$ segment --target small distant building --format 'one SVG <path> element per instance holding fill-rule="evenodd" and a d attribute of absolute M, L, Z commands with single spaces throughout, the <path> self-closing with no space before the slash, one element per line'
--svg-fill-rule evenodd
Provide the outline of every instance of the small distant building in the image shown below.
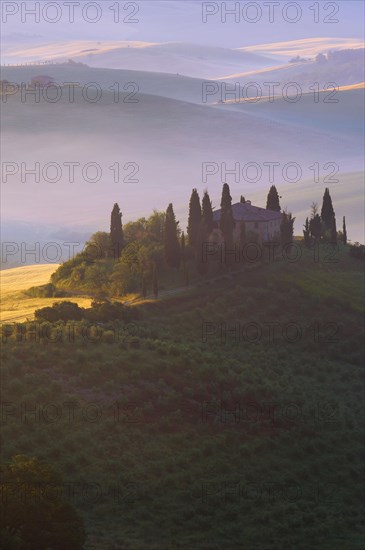
<path fill-rule="evenodd" d="M 7 90 L 10 84 L 10 82 L 8 80 L 4 79 L 2 80 L 0 80 L 0 92 L 2 93 L 6 90 Z"/>
<path fill-rule="evenodd" d="M 250 200 L 243 203 L 239 202 L 232 205 L 232 212 L 234 220 L 234 229 L 233 234 L 234 242 L 240 242 L 242 235 L 245 234 L 246 238 L 250 240 L 250 236 L 255 236 L 259 242 L 263 242 L 272 241 L 279 238 L 280 234 L 280 226 L 283 213 L 258 207 L 252 205 Z M 221 214 L 221 210 L 216 210 L 213 214 L 214 227 L 211 233 L 210 238 L 211 242 L 219 244 L 223 243 L 223 236 L 219 226 Z"/>
<path fill-rule="evenodd" d="M 46 75 L 38 75 L 40 76 L 36 76 L 31 79 L 29 87 L 32 88 L 38 87 L 42 88 L 55 84 L 55 82 L 53 78 Z"/>

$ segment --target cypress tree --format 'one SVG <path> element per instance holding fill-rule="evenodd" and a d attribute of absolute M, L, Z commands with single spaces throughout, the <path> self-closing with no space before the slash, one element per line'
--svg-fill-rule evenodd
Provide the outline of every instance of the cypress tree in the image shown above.
<path fill-rule="evenodd" d="M 321 240 L 320 239 L 322 235 L 322 225 L 320 216 L 316 213 L 311 219 L 309 223 L 310 232 L 311 236 L 312 237 L 317 240 Z"/>
<path fill-rule="evenodd" d="M 212 232 L 213 226 L 213 215 L 212 204 L 209 195 L 207 191 L 205 191 L 204 194 L 202 201 L 202 220 L 206 227 L 208 232 L 208 234 Z"/>
<path fill-rule="evenodd" d="M 324 193 L 322 206 L 321 213 L 321 219 L 324 225 L 326 231 L 327 230 L 331 230 L 335 213 L 333 208 L 332 201 L 328 188 L 326 188 Z"/>
<path fill-rule="evenodd" d="M 330 242 L 333 244 L 337 244 L 337 236 L 336 219 L 333 215 L 331 227 Z"/>
<path fill-rule="evenodd" d="M 293 242 L 294 224 L 295 218 L 293 218 L 291 213 L 284 211 L 282 215 L 282 219 L 280 227 L 281 242 L 282 248 L 288 244 Z"/>
<path fill-rule="evenodd" d="M 181 260 L 183 268 L 183 278 L 185 282 L 186 277 L 186 273 L 187 269 L 186 264 L 186 249 L 185 236 L 184 232 L 182 232 L 181 237 Z"/>
<path fill-rule="evenodd" d="M 347 245 L 347 234 L 346 225 L 345 216 L 343 216 L 343 244 L 346 245 Z"/>
<path fill-rule="evenodd" d="M 303 231 L 304 241 L 304 245 L 307 247 L 311 246 L 310 245 L 310 225 L 308 217 L 307 217 L 305 222 Z"/>
<path fill-rule="evenodd" d="M 233 236 L 234 222 L 232 210 L 232 198 L 230 194 L 229 184 L 225 183 L 222 189 L 221 205 L 220 227 L 225 241 L 227 245 L 233 245 Z"/>
<path fill-rule="evenodd" d="M 318 203 L 314 202 L 312 202 L 311 209 L 311 219 L 313 219 L 318 213 Z"/>
<path fill-rule="evenodd" d="M 270 188 L 267 198 L 266 209 L 280 212 L 281 210 L 279 199 L 279 196 L 276 188 L 273 184 Z"/>
<path fill-rule="evenodd" d="M 113 258 L 119 258 L 124 245 L 124 240 L 122 224 L 122 214 L 119 207 L 116 202 L 111 213 L 110 236 Z"/>
<path fill-rule="evenodd" d="M 185 267 L 186 255 L 186 251 L 185 236 L 184 232 L 182 232 L 181 237 L 181 259 L 184 269 Z"/>
<path fill-rule="evenodd" d="M 178 222 L 176 222 L 175 215 L 173 210 L 173 206 L 170 202 L 166 212 L 165 225 L 164 237 L 165 235 L 165 254 L 166 262 L 169 267 L 179 268 L 181 259 L 180 248 L 177 229 Z"/>
<path fill-rule="evenodd" d="M 197 189 L 193 189 L 190 199 L 189 206 L 189 211 L 187 232 L 189 245 L 194 246 L 196 245 L 196 241 L 202 214 L 199 195 Z"/>
<path fill-rule="evenodd" d="M 206 226 L 203 222 L 201 222 L 198 233 L 197 237 L 196 258 L 196 264 L 197 270 L 200 275 L 206 275 L 208 272 L 208 259 L 205 254 L 204 247 L 207 242 L 208 238 L 208 234 Z"/>
<path fill-rule="evenodd" d="M 246 202 L 245 198 L 242 194 L 240 198 L 240 203 L 246 203 Z"/>

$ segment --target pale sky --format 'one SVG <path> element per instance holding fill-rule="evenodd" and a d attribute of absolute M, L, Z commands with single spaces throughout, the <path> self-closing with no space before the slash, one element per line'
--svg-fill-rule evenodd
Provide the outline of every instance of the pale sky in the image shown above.
<path fill-rule="evenodd" d="M 74 3 L 74 23 L 70 22 L 71 7 L 63 0 L 55 2 L 14 1 L 8 2 L 3 0 L 1 4 L 3 45 L 6 54 L 7 49 L 22 44 L 32 46 L 43 43 L 70 40 L 129 40 L 153 42 L 179 41 L 232 48 L 237 48 L 257 44 L 317 37 L 363 38 L 364 4 L 363 0 L 339 0 L 335 2 L 306 0 L 273 2 L 258 0 L 254 2 L 204 2 L 200 0 L 139 0 L 135 2 L 102 0 L 97 2 L 82 0 Z M 39 22 L 35 22 L 35 16 L 25 11 L 33 9 L 35 4 L 39 4 L 40 14 Z M 229 12 L 236 4 L 239 9 L 236 15 L 227 14 L 225 23 L 222 4 Z M 203 11 L 216 12 L 206 16 L 206 23 L 203 22 Z M 97 4 L 94 8 L 89 4 Z M 119 15 L 119 23 L 115 22 Z M 97 22 L 90 21 L 99 18 Z"/>

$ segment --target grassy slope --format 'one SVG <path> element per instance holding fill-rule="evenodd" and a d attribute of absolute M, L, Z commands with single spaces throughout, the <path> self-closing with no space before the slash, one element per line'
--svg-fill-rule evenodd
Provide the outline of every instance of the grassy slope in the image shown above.
<path fill-rule="evenodd" d="M 87 549 L 180 550 L 225 548 L 236 550 L 291 548 L 357 549 L 361 547 L 361 427 L 362 423 L 361 342 L 362 319 L 358 310 L 363 298 L 359 264 L 342 252 L 339 264 L 314 263 L 308 253 L 299 264 L 282 264 L 229 277 L 192 291 L 190 295 L 140 306 L 141 320 L 131 325 L 118 327 L 119 335 L 115 343 L 88 344 L 79 339 L 56 344 L 9 341 L 3 348 L 4 399 L 19 408 L 21 403 L 35 404 L 57 403 L 63 411 L 62 419 L 54 423 L 21 423 L 18 418 L 10 419 L 4 429 L 6 459 L 15 453 L 36 454 L 54 464 L 68 481 L 99 483 L 103 494 L 91 503 L 76 501 L 85 518 L 89 535 Z M 265 331 L 260 342 L 221 340 L 218 329 L 222 325 L 244 324 L 256 321 Z M 98 423 L 85 422 L 79 414 L 71 425 L 61 404 L 72 399 L 80 404 L 98 403 L 104 412 Z M 284 325 L 293 321 L 303 329 L 303 337 L 293 344 L 280 337 L 270 344 L 264 328 L 270 320 Z M 229 411 L 239 406 L 243 412 L 236 423 L 212 415 L 206 423 L 201 416 L 205 402 L 222 402 Z M 218 332 L 205 343 L 202 339 L 202 323 L 213 322 Z M 340 324 L 336 342 L 329 343 L 326 326 L 332 323 Z M 320 341 L 313 339 L 311 324 L 318 322 Z M 204 482 L 213 493 L 206 500 L 201 495 Z M 120 421 L 115 420 L 113 403 L 120 403 Z M 275 417 L 267 413 L 269 403 L 276 405 Z M 240 484 L 240 498 L 231 484 Z M 120 489 L 118 502 L 115 496 L 115 486 Z"/>
<path fill-rule="evenodd" d="M 229 101 L 224 105 L 220 105 L 219 108 L 233 109 L 242 113 L 266 117 L 281 123 L 286 123 L 290 125 L 298 125 L 341 135 L 348 135 L 357 136 L 361 140 L 363 135 L 364 127 L 363 121 L 364 105 L 364 88 L 345 88 L 331 95 L 332 87 L 326 92 L 320 92 L 317 103 L 313 92 L 304 94 L 298 102 L 290 103 L 280 96 L 273 101 L 268 98 L 262 98 L 256 102 L 243 101 L 239 102 Z M 295 95 L 295 90 L 290 91 Z"/>
<path fill-rule="evenodd" d="M 310 90 L 314 83 L 318 82 L 321 89 L 327 83 L 335 83 L 339 86 L 344 86 L 356 84 L 363 82 L 363 68 L 360 56 L 359 59 L 340 63 L 319 64 L 312 60 L 306 63 L 288 63 L 251 71 L 245 71 L 240 73 L 220 75 L 220 80 L 238 82 L 245 84 L 250 81 L 262 84 L 266 82 L 278 82 L 284 84 L 291 82 L 295 82 L 299 84 L 303 90 Z"/>
<path fill-rule="evenodd" d="M 119 83 L 121 92 L 127 83 L 136 83 L 141 94 L 148 94 L 159 95 L 164 97 L 197 103 L 201 103 L 202 89 L 202 79 L 173 74 L 157 72 L 151 72 L 135 70 L 112 69 L 71 66 L 58 66 L 54 65 L 40 71 L 39 67 L 2 67 L 3 78 L 16 83 L 29 82 L 31 78 L 37 74 L 46 74 L 52 77 L 60 85 L 65 82 L 77 82 L 83 85 L 91 83 L 97 83 L 103 90 L 107 90 L 111 87 L 116 90 L 115 84 Z M 126 91 L 130 91 L 133 89 L 129 87 Z"/>

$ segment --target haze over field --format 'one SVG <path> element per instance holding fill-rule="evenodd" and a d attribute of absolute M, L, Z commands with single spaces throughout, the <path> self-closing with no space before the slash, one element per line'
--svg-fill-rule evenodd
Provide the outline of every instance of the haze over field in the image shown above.
<path fill-rule="evenodd" d="M 325 185 L 330 186 L 338 215 L 353 215 L 347 219 L 349 239 L 363 241 L 363 217 L 358 208 L 358 197 L 362 194 L 364 93 L 363 32 L 359 22 L 364 9 L 361 2 L 341 2 L 341 24 L 324 24 L 324 13 L 317 24 L 313 25 L 313 14 L 304 3 L 301 25 L 290 24 L 279 14 L 273 25 L 268 22 L 264 12 L 257 24 L 222 22 L 220 14 L 210 17 L 203 24 L 201 2 L 157 2 L 139 2 L 139 24 L 106 25 L 111 12 L 105 10 L 98 25 L 89 25 L 76 13 L 75 25 L 40 21 L 36 34 L 30 24 L 21 23 L 17 14 L 8 17 L 3 33 L 2 78 L 19 85 L 40 74 L 50 75 L 59 86 L 66 82 L 79 82 L 74 102 L 70 104 L 64 87 L 59 101 L 41 99 L 38 104 L 30 95 L 24 102 L 17 93 L 2 99 L 3 130 L 2 137 L 2 206 L 3 240 L 45 242 L 50 239 L 61 243 L 72 239 L 83 244 L 90 233 L 106 227 L 111 204 L 118 200 L 123 214 L 123 222 L 149 215 L 153 208 L 163 211 L 172 200 L 182 229 L 186 229 L 188 201 L 192 187 L 209 190 L 215 208 L 219 207 L 220 188 L 225 180 L 229 183 L 235 200 L 242 194 L 264 207 L 269 186 L 275 182 L 288 208 L 296 215 L 295 233 L 300 234 L 312 200 L 320 201 Z M 42 168 L 48 163 L 58 163 L 62 171 L 55 182 L 40 175 L 39 182 L 24 171 L 33 169 L 36 162 Z M 80 88 L 94 82 L 103 94 L 99 102 L 85 101 Z M 82 176 L 82 168 L 90 162 L 98 163 L 102 175 L 94 184 Z M 66 163 L 79 162 L 72 183 Z M 315 56 L 336 52 L 326 63 Z M 267 163 L 279 162 L 273 174 L 269 173 Z M 293 167 L 285 173 L 287 163 L 300 167 L 297 176 Z M 301 96 L 296 102 L 290 98 L 299 89 Z M 23 65 L 51 61 L 50 65 Z M 257 101 L 244 101 L 256 95 L 260 92 Z M 306 192 L 312 181 L 313 196 Z M 122 94 L 115 102 L 117 86 Z M 116 162 L 121 170 L 115 177 Z M 6 266 L 16 265 L 9 259 Z M 270 89 L 270 83 L 280 84 Z M 324 86 L 329 92 L 319 92 Z"/>
<path fill-rule="evenodd" d="M 2 141 L 3 159 L 18 166 L 17 173 L 3 181 L 3 220 L 14 228 L 15 222 L 46 224 L 54 227 L 48 234 L 63 226 L 66 237 L 72 231 L 83 232 L 104 227 L 111 201 L 120 201 L 125 221 L 148 215 L 153 208 L 166 209 L 166 188 L 170 193 L 183 229 L 186 223 L 187 204 L 192 185 L 202 190 L 207 186 L 217 209 L 222 181 L 228 181 L 237 200 L 242 193 L 248 198 L 255 193 L 263 207 L 270 182 L 268 170 L 263 163 L 280 162 L 279 169 L 274 172 L 273 178 L 280 191 L 286 183 L 282 171 L 286 163 L 297 163 L 302 173 L 298 180 L 291 184 L 300 197 L 302 182 L 314 176 L 312 166 L 317 162 L 321 180 L 312 186 L 319 200 L 323 187 L 323 178 L 333 171 L 341 175 L 362 169 L 363 131 L 362 121 L 364 89 L 350 89 L 337 92 L 338 103 L 315 103 L 311 94 L 304 95 L 299 102 L 291 104 L 281 98 L 271 102 L 264 98 L 257 102 L 228 102 L 222 106 L 216 96 L 211 103 L 202 103 L 202 80 L 173 75 L 120 70 L 79 68 L 72 66 L 49 66 L 46 72 L 58 82 L 98 82 L 103 89 L 102 99 L 96 103 L 85 102 L 77 90 L 73 105 L 64 96 L 56 104 L 42 100 L 21 102 L 18 96 L 9 96 L 3 107 L 3 130 Z M 103 171 L 99 182 L 91 183 L 82 178 L 80 167 L 72 184 L 68 179 L 67 162 L 79 162 L 81 167 L 91 162 L 97 162 Z M 140 87 L 137 103 L 114 102 L 114 94 L 107 89 L 115 82 L 138 82 Z M 25 170 L 33 168 L 36 161 L 42 166 L 51 162 L 61 165 L 61 178 L 56 184 L 41 178 L 37 184 L 31 174 L 24 175 Z M 3 69 L 3 76 L 12 82 L 28 82 L 34 72 L 32 67 L 8 68 Z M 363 240 L 360 220 L 348 219 L 349 237 L 354 240 Z M 257 163 L 262 173 L 255 182 L 255 172 L 241 173 L 247 163 Z M 121 165 L 119 183 L 114 183 L 114 173 L 110 168 L 116 161 Z M 239 163 L 239 175 L 225 174 L 223 162 L 230 171 Z M 356 205 L 361 187 L 360 177 L 358 190 L 348 199 Z M 303 219 L 297 217 L 296 233 L 300 233 Z M 309 210 L 310 202 L 301 205 L 301 211 Z M 136 202 L 135 197 L 136 188 L 143 190 Z M 296 178 L 296 171 L 289 173 L 289 178 Z M 207 175 L 203 177 L 203 166 L 207 166 Z M 51 170 L 49 178 L 56 176 Z"/>

